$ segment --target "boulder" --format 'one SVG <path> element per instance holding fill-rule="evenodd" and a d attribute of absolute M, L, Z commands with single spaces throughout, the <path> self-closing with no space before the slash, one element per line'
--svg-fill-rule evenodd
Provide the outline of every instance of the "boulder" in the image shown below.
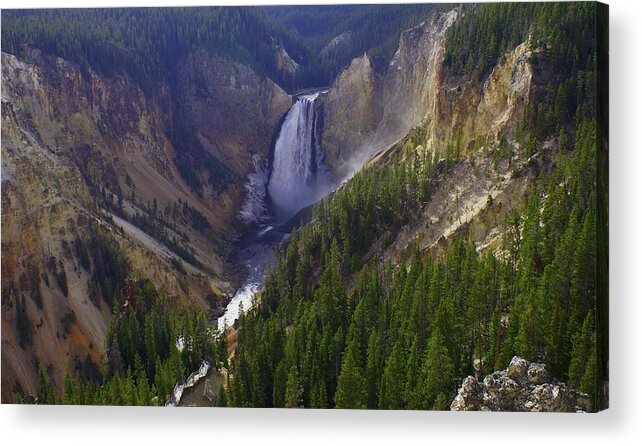
<path fill-rule="evenodd" d="M 532 384 L 538 384 L 549 383 L 552 378 L 545 365 L 538 363 L 531 363 L 528 369 L 528 382 Z"/>
<path fill-rule="evenodd" d="M 472 411 L 479 410 L 479 408 L 482 404 L 483 400 L 483 387 L 476 378 L 472 376 L 469 376 L 464 379 L 457 395 L 451 405 L 451 410 L 464 411 Z"/>
<path fill-rule="evenodd" d="M 214 403 L 217 401 L 218 397 L 219 385 L 218 387 L 212 378 L 206 378 L 203 388 L 203 397 L 209 401 L 209 402 Z"/>
<path fill-rule="evenodd" d="M 514 355 L 506 371 L 508 376 L 513 379 L 519 382 L 523 382 L 529 369 L 528 361 L 524 359 Z"/>

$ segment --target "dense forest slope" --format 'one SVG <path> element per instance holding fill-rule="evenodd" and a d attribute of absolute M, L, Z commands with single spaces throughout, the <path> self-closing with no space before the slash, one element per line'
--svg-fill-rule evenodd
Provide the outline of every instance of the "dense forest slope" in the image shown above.
<path fill-rule="evenodd" d="M 140 8 L 21 10 L 7 10 L 3 19 L 2 40 L 3 51 L 22 56 L 25 45 L 36 47 L 50 54 L 64 58 L 107 75 L 113 72 L 125 71 L 143 85 L 156 81 L 174 79 L 179 60 L 186 54 L 198 49 L 214 51 L 231 60 L 251 67 L 254 71 L 270 77 L 286 88 L 293 89 L 303 86 L 323 84 L 327 79 L 318 60 L 302 42 L 283 30 L 270 24 L 256 8 L 207 7 L 203 8 Z M 293 63 L 283 64 L 284 58 L 292 59 Z M 299 66 L 299 70 L 288 69 Z"/>

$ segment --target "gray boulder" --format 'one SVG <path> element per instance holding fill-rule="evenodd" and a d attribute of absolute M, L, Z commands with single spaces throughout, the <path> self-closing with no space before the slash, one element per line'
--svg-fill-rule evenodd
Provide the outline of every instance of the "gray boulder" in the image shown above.
<path fill-rule="evenodd" d="M 477 408 L 481 406 L 483 401 L 483 387 L 476 378 L 472 376 L 468 376 L 462 383 L 460 391 L 451 404 L 451 410 L 464 411 L 471 411 L 478 410 Z"/>
<path fill-rule="evenodd" d="M 506 371 L 507 375 L 511 378 L 521 383 L 523 382 L 526 376 L 529 369 L 529 363 L 524 359 L 515 355 L 511 361 Z"/>
<path fill-rule="evenodd" d="M 542 384 L 551 382 L 552 378 L 545 365 L 538 363 L 531 363 L 528 369 L 527 376 L 528 374 L 528 382 L 532 384 Z"/>

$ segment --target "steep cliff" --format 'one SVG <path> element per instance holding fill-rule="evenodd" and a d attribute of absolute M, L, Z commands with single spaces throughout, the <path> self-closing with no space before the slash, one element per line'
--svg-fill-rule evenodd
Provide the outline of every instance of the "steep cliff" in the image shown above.
<path fill-rule="evenodd" d="M 341 73 L 324 99 L 326 122 L 323 138 L 323 145 L 328 155 L 329 162 L 338 178 L 348 175 L 373 154 L 403 137 L 412 128 L 421 123 L 425 116 L 436 114 L 435 105 L 440 86 L 439 76 L 443 54 L 445 32 L 458 16 L 455 10 L 445 14 L 435 14 L 428 20 L 402 33 L 397 50 L 383 73 L 377 73 L 368 55 L 355 59 L 349 67 Z M 356 113 L 352 113 L 352 107 L 358 105 Z"/>
<path fill-rule="evenodd" d="M 496 141 L 499 135 L 511 130 L 523 115 L 523 105 L 528 102 L 532 92 L 533 74 L 531 54 L 526 43 L 521 44 L 501 59 L 481 86 L 473 79 L 448 76 L 443 63 L 446 41 L 446 32 L 457 19 L 457 9 L 443 14 L 435 14 L 428 20 L 402 34 L 395 55 L 382 73 L 375 72 L 368 55 L 355 59 L 350 66 L 342 72 L 324 98 L 325 112 L 325 127 L 323 135 L 323 146 L 336 178 L 340 179 L 350 174 L 372 155 L 401 139 L 414 127 L 420 127 L 425 134 L 421 147 L 445 157 L 448 144 L 456 145 L 462 153 L 479 147 L 473 147 L 474 142 Z"/>
<path fill-rule="evenodd" d="M 404 228 L 387 250 L 387 256 L 396 260 L 414 240 L 426 249 L 439 248 L 438 242 L 458 233 L 468 232 L 481 248 L 493 247 L 501 236 L 497 227 L 503 216 L 521 204 L 536 171 L 544 166 L 541 158 L 528 159 L 515 134 L 516 128 L 524 116 L 526 107 L 547 82 L 546 76 L 539 68 L 527 43 L 520 44 L 500 59 L 483 82 L 467 77 L 449 75 L 444 63 L 447 30 L 458 20 L 458 9 L 447 13 L 435 14 L 428 20 L 402 34 L 397 52 L 383 73 L 375 71 L 367 54 L 353 60 L 352 64 L 340 74 L 330 90 L 323 97 L 325 121 L 322 143 L 328 165 L 339 182 L 367 162 L 377 162 L 386 158 L 389 150 L 404 150 L 434 161 L 446 158 L 459 159 L 459 164 L 444 176 L 423 208 L 424 218 Z M 505 153 L 510 151 L 510 160 L 502 159 Z M 553 150 L 555 146 L 550 144 L 547 150 Z"/>
<path fill-rule="evenodd" d="M 178 69 L 177 95 L 179 119 L 192 132 L 196 134 L 203 148 L 213 155 L 236 175 L 243 178 L 252 168 L 252 153 L 268 159 L 273 134 L 282 115 L 286 113 L 292 103 L 291 97 L 271 80 L 257 74 L 249 66 L 231 62 L 205 50 L 198 50 L 186 56 Z"/>
<path fill-rule="evenodd" d="M 363 149 L 371 139 L 380 124 L 383 111 L 383 106 L 381 100 L 381 91 L 382 85 L 381 74 L 376 72 L 369 57 L 364 55 L 353 60 L 349 67 L 340 74 L 330 90 L 322 98 L 324 109 L 324 127 L 322 137 L 322 146 L 328 162 L 337 178 L 342 178 L 362 165 L 368 156 Z"/>

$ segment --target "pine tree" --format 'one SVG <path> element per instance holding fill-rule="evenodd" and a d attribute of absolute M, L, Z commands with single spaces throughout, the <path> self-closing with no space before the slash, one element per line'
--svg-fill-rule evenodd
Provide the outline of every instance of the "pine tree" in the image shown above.
<path fill-rule="evenodd" d="M 303 390 L 296 367 L 294 366 L 290 368 L 288 375 L 285 393 L 285 397 L 284 404 L 286 408 L 297 408 L 302 407 L 303 399 Z"/>
<path fill-rule="evenodd" d="M 75 383 L 68 370 L 64 374 L 64 385 L 63 404 L 69 405 L 78 404 L 77 395 L 77 388 Z"/>
<path fill-rule="evenodd" d="M 593 341 L 584 373 L 580 381 L 578 389 L 583 392 L 587 393 L 591 398 L 591 403 L 592 407 L 596 407 L 597 383 L 597 358 L 595 338 L 595 334 L 593 334 Z"/>
<path fill-rule="evenodd" d="M 358 354 L 358 348 L 357 341 L 353 340 L 348 346 L 344 354 L 342 365 L 335 396 L 335 403 L 337 408 L 350 408 L 359 409 L 366 408 L 366 385 L 362 370 L 356 357 Z"/>
<path fill-rule="evenodd" d="M 593 313 L 591 311 L 586 317 L 583 322 L 581 330 L 576 333 L 573 340 L 573 346 L 571 354 L 571 359 L 568 373 L 569 379 L 569 384 L 574 387 L 580 389 L 583 378 L 589 367 L 589 362 L 595 350 L 594 333 L 595 329 Z"/>
<path fill-rule="evenodd" d="M 284 359 L 277 366 L 274 374 L 273 385 L 273 389 L 272 402 L 274 407 L 285 407 L 285 395 L 287 386 L 288 376 L 288 369 Z"/>
<path fill-rule="evenodd" d="M 372 332 L 369 339 L 368 346 L 366 364 L 365 375 L 367 390 L 367 406 L 369 409 L 373 409 L 377 408 L 379 399 L 380 366 L 381 360 L 380 361 L 381 348 L 378 335 L 374 332 Z"/>
<path fill-rule="evenodd" d="M 404 395 L 404 401 L 407 409 L 421 409 L 421 399 L 418 390 L 418 384 L 421 377 L 422 365 L 422 358 L 420 350 L 418 337 L 415 337 L 408 354 L 405 370 L 406 373 Z"/>
<path fill-rule="evenodd" d="M 327 408 L 327 395 L 325 383 L 320 379 L 314 379 L 313 382 L 312 389 L 310 393 L 310 408 Z"/>
<path fill-rule="evenodd" d="M 219 392 L 217 400 L 217 406 L 220 407 L 227 407 L 228 405 L 227 391 L 223 385 L 221 385 L 220 389 L 219 387 Z"/>
<path fill-rule="evenodd" d="M 382 409 L 404 409 L 405 373 L 404 366 L 405 362 L 402 339 L 399 339 L 395 344 L 389 357 L 387 358 L 382 381 L 379 407 Z"/>
<path fill-rule="evenodd" d="M 420 385 L 420 390 L 422 397 L 422 408 L 431 409 L 440 393 L 450 393 L 450 387 L 453 382 L 454 372 L 454 368 L 446 347 L 446 343 L 445 339 L 438 328 L 435 328 L 429 340 L 426 351 L 422 371 L 422 377 Z"/>
<path fill-rule="evenodd" d="M 50 379 L 46 369 L 41 363 L 38 370 L 37 393 L 37 404 L 56 404 L 56 396 L 53 384 Z"/>

